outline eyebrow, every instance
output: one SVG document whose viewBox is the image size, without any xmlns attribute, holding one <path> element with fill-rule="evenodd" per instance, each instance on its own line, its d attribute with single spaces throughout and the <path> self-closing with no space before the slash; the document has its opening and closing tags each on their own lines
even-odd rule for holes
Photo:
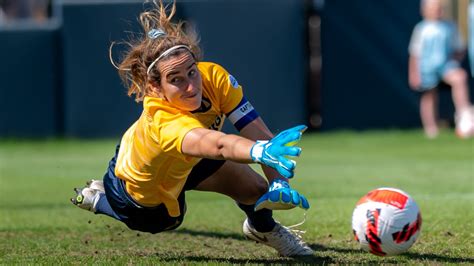
<svg viewBox="0 0 474 266">
<path fill-rule="evenodd" d="M 172 71 L 166 75 L 167 78 L 171 76 L 179 73 L 179 71 Z M 196 65 L 196 62 L 193 62 L 191 65 L 186 68 L 186 70 L 188 70 L 192 68 L 192 67 Z"/>
</svg>

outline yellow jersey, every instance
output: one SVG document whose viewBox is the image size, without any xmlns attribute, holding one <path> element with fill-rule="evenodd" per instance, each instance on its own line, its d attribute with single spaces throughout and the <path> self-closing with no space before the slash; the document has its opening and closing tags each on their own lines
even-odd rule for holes
<svg viewBox="0 0 474 266">
<path fill-rule="evenodd" d="M 126 132 L 122 138 L 115 168 L 115 175 L 125 181 L 127 191 L 136 202 L 145 207 L 152 207 L 164 203 L 171 217 L 178 217 L 180 213 L 178 198 L 193 167 L 199 162 L 200 158 L 186 156 L 182 153 L 181 146 L 185 135 L 194 128 L 206 128 L 216 130 L 221 130 L 226 114 L 231 115 L 234 123 L 253 120 L 256 115 L 255 111 L 249 116 L 248 108 L 249 104 L 243 96 L 242 88 L 232 76 L 222 67 L 214 63 L 201 62 L 197 65 L 202 78 L 202 84 L 203 96 L 201 106 L 198 110 L 191 112 L 177 109 L 163 99 L 154 97 L 145 97 L 143 103 L 143 111 L 140 117 Z"/>
</svg>

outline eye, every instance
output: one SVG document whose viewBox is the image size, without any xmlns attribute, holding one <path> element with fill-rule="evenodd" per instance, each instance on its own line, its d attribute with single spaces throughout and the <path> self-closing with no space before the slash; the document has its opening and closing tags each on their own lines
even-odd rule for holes
<svg viewBox="0 0 474 266">
<path fill-rule="evenodd" d="M 189 71 L 188 75 L 191 77 L 192 77 L 196 76 L 197 72 L 195 69 L 193 69 Z"/>
<path fill-rule="evenodd" d="M 170 83 L 176 84 L 182 81 L 182 78 L 178 77 L 173 77 L 170 81 Z"/>
</svg>

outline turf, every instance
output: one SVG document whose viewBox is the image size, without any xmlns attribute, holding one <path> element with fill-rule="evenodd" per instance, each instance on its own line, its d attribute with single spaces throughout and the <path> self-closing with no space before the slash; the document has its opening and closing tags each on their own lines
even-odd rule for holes
<svg viewBox="0 0 474 266">
<path fill-rule="evenodd" d="M 243 263 L 258 264 L 351 264 L 355 263 L 414 264 L 474 264 L 474 140 L 459 140 L 449 131 L 444 131 L 438 139 L 426 140 L 420 131 L 383 131 L 318 133 L 306 133 L 301 142 L 303 153 L 298 160 L 297 173 L 292 186 L 308 197 L 312 206 L 302 227 L 306 232 L 304 238 L 316 251 L 313 257 L 302 259 L 281 258 L 270 248 L 245 240 L 241 232 L 244 215 L 229 198 L 212 193 L 192 192 L 187 193 L 188 211 L 184 224 L 175 231 L 155 235 L 132 231 L 109 217 L 94 215 L 78 208 L 69 203 L 73 187 L 83 185 L 88 179 L 101 177 L 114 151 L 116 140 L 47 140 L 0 140 L 0 264 L 164 264 L 239 264 Z M 360 250 L 353 239 L 350 226 L 352 211 L 357 200 L 368 191 L 378 187 L 395 187 L 406 191 L 414 197 L 421 209 L 423 218 L 422 232 L 417 242 L 406 254 L 392 257 L 378 257 Z M 304 215 L 303 211 L 295 210 L 275 212 L 276 219 L 287 225 L 300 222 Z"/>
</svg>

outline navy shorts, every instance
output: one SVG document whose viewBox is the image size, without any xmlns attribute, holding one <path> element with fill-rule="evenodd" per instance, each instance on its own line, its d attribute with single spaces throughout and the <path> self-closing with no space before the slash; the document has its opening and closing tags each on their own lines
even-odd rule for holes
<svg viewBox="0 0 474 266">
<path fill-rule="evenodd" d="M 225 162 L 225 160 L 220 160 L 202 159 L 192 170 L 188 177 L 183 189 L 178 198 L 181 216 L 175 217 L 170 217 L 164 203 L 154 207 L 147 207 L 141 206 L 136 202 L 132 198 L 126 191 L 124 181 L 115 176 L 115 168 L 117 156 L 119 149 L 118 145 L 115 155 L 111 160 L 108 168 L 103 180 L 107 199 L 112 208 L 122 222 L 123 222 L 131 229 L 145 232 L 156 233 L 177 228 L 182 222 L 186 211 L 185 196 L 185 191 L 194 189 L 197 185 L 217 171 Z"/>
</svg>

